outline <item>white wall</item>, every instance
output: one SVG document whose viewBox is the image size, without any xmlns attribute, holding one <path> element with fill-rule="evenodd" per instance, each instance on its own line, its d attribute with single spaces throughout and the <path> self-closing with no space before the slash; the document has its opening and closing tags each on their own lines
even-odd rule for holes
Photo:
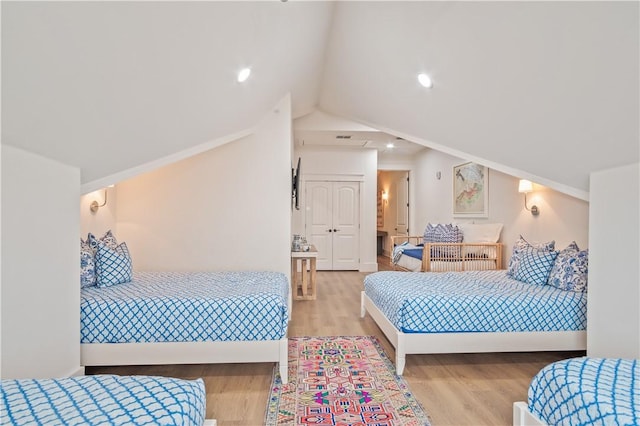
<svg viewBox="0 0 640 426">
<path fill-rule="evenodd" d="M 435 223 L 461 222 L 494 223 L 498 222 L 505 224 L 500 238 L 505 247 L 503 260 L 508 261 L 513 244 L 520 234 L 526 239 L 533 242 L 555 240 L 557 248 L 562 249 L 575 240 L 580 248 L 586 248 L 588 244 L 588 231 L 589 203 L 539 185 L 534 185 L 534 192 L 527 195 L 528 206 L 537 205 L 540 210 L 539 216 L 534 216 L 524 208 L 524 195 L 518 192 L 518 178 L 493 170 L 489 170 L 489 218 L 453 218 L 452 211 L 453 166 L 461 164 L 467 161 L 433 150 L 425 150 L 418 154 L 415 161 L 415 171 L 412 177 L 415 189 L 412 200 L 414 217 L 417 223 L 414 229 L 419 236 L 428 222 Z M 435 176 L 438 171 L 442 174 L 440 180 Z"/>
<path fill-rule="evenodd" d="M 294 157 L 301 157 L 302 188 L 305 180 L 346 180 L 360 175 L 363 179 L 361 195 L 361 228 L 360 251 L 360 271 L 377 271 L 376 238 L 376 219 L 377 159 L 377 151 L 373 149 L 360 150 L 338 149 L 323 147 L 297 147 Z M 304 225 L 304 200 L 299 211 L 294 211 L 291 233 L 305 235 Z"/>
<path fill-rule="evenodd" d="M 2 145 L 2 334 L 2 378 L 41 378 L 65 376 L 82 372 L 80 365 L 80 317 L 79 214 L 77 205 L 80 194 L 80 170 L 6 145 Z"/>
<path fill-rule="evenodd" d="M 118 241 L 126 241 L 130 249 L 135 270 L 272 270 L 290 274 L 291 191 L 291 118 L 290 99 L 286 96 L 255 128 L 254 134 L 187 159 L 117 184 L 116 199 L 117 235 Z"/>
<path fill-rule="evenodd" d="M 636 164 L 592 173 L 590 182 L 591 206 L 589 229 L 590 233 L 587 351 L 588 356 L 604 357 L 640 358 L 640 263 L 640 223 L 640 164 Z"/>
</svg>

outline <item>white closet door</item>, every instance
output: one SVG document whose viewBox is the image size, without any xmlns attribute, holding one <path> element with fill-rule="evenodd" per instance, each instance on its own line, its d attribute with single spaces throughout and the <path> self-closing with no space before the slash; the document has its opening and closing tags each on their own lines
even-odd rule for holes
<svg viewBox="0 0 640 426">
<path fill-rule="evenodd" d="M 318 249 L 317 270 L 359 270 L 359 242 L 360 238 L 359 207 L 360 202 L 358 182 L 324 182 L 308 181 L 305 186 L 306 190 L 306 231 L 308 240 Z"/>
<path fill-rule="evenodd" d="M 333 188 L 331 182 L 307 182 L 305 186 L 306 190 L 306 222 L 307 238 L 309 242 L 315 246 L 318 252 L 318 256 L 316 266 L 317 270 L 331 270 L 333 266 L 333 245 L 332 241 L 333 231 Z"/>
</svg>

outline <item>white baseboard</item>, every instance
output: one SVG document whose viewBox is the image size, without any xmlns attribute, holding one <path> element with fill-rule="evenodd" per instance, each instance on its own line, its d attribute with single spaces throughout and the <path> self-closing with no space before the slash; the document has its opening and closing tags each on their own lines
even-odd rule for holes
<svg viewBox="0 0 640 426">
<path fill-rule="evenodd" d="M 83 376 L 85 375 L 85 367 L 81 366 L 76 369 L 71 371 L 70 374 L 67 375 L 68 377 Z"/>
<path fill-rule="evenodd" d="M 370 263 L 360 263 L 359 273 L 360 272 L 377 272 L 378 270 L 378 266 L 377 262 L 374 262 Z"/>
</svg>

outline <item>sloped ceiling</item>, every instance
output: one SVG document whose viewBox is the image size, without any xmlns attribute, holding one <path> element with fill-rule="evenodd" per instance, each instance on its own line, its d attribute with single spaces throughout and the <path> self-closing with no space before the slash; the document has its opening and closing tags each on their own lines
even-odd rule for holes
<svg viewBox="0 0 640 426">
<path fill-rule="evenodd" d="M 2 2 L 2 142 L 80 167 L 84 184 L 250 128 L 287 93 L 291 93 L 294 117 L 320 109 L 414 141 L 480 161 L 506 172 L 513 172 L 581 198 L 587 198 L 589 172 L 639 161 L 639 28 L 638 2 L 309 2 L 292 0 L 243 2 Z M 417 85 L 416 74 L 430 72 L 435 85 L 430 91 Z M 235 81 L 237 70 L 251 65 L 252 76 L 244 85 Z"/>
<path fill-rule="evenodd" d="M 301 115 L 311 111 L 316 104 L 333 4 L 327 3 L 259 2 L 2 2 L 2 141 L 81 168 L 82 183 L 86 183 L 252 127 L 288 93 L 292 93 L 293 115 Z M 248 65 L 253 69 L 251 78 L 243 84 L 236 82 L 237 72 Z"/>
<path fill-rule="evenodd" d="M 516 172 L 581 198 L 587 198 L 589 172 L 639 161 L 639 2 L 340 2 L 336 9 L 325 67 L 320 104 L 321 109 L 433 146 L 463 153 L 508 172 Z M 430 90 L 419 86 L 416 77 L 421 71 L 430 74 L 435 86 Z"/>
</svg>

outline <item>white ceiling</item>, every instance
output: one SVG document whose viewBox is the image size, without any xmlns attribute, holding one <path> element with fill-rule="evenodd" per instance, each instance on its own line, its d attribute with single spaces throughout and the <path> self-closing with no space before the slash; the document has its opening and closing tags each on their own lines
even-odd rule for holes
<svg viewBox="0 0 640 426">
<path fill-rule="evenodd" d="M 2 2 L 2 141 L 81 168 L 83 184 L 251 128 L 285 93 L 291 93 L 294 118 L 318 109 L 418 143 L 510 172 L 583 198 L 588 194 L 589 172 L 639 161 L 639 13 L 638 2 L 312 2 L 291 0 L 244 2 Z M 336 137 L 327 129 L 308 129 L 308 134 L 296 134 L 296 140 Z M 430 72 L 435 86 L 429 91 L 417 85 L 416 74 Z M 253 73 L 246 85 L 235 82 L 235 74 L 243 66 L 252 66 Z M 366 139 L 378 144 L 372 133 Z"/>
<path fill-rule="evenodd" d="M 389 134 L 362 124 L 331 115 L 318 110 L 294 120 L 293 127 L 294 144 L 299 147 L 309 147 L 328 146 L 333 148 L 356 149 L 376 149 L 378 153 L 378 158 L 387 160 L 407 158 L 420 151 L 426 149 L 425 146 L 408 141 L 400 137 Z"/>
<path fill-rule="evenodd" d="M 422 150 L 427 149 L 422 145 L 416 144 L 403 139 L 383 132 L 345 131 L 323 131 L 314 130 L 310 131 L 299 131 L 294 133 L 295 143 L 299 146 L 326 146 L 348 148 L 357 148 L 376 149 L 380 158 L 386 158 L 409 157 Z"/>
</svg>

